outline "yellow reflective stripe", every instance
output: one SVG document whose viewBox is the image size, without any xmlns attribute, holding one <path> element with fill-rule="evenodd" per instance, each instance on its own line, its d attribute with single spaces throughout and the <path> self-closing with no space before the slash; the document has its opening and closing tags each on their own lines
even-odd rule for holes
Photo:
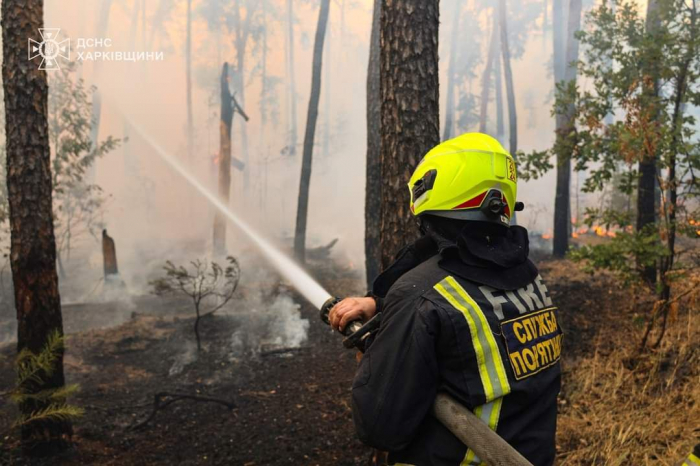
<svg viewBox="0 0 700 466">
<path fill-rule="evenodd" d="M 439 293 L 455 308 L 461 311 L 466 319 L 469 327 L 472 341 L 476 355 L 478 368 L 485 391 L 487 397 L 493 393 L 493 389 L 485 362 L 485 358 L 484 351 L 480 342 L 477 325 L 468 310 L 463 307 L 445 288 L 443 285 L 444 281 L 434 286 L 434 289 Z"/>
<path fill-rule="evenodd" d="M 700 466 L 700 458 L 696 455 L 692 453 L 691 453 L 688 458 L 684 461 L 683 466 Z"/>
<path fill-rule="evenodd" d="M 502 397 L 508 394 L 511 390 L 500 351 L 485 315 L 480 307 L 459 283 L 453 277 L 449 276 L 433 287 L 449 304 L 462 313 L 468 325 L 472 342 L 476 357 L 479 374 L 485 393 L 486 403 L 475 408 L 474 413 L 479 418 L 493 430 L 497 429 L 502 403 Z M 485 466 L 472 449 L 468 449 L 460 466 Z"/>
<path fill-rule="evenodd" d="M 488 322 L 480 307 L 459 284 L 453 277 L 449 276 L 433 287 L 451 304 L 451 305 L 462 313 L 467 321 L 476 355 L 480 377 L 483 385 L 487 403 L 510 393 L 510 387 L 501 355 Z"/>
<path fill-rule="evenodd" d="M 500 352 L 493 334 L 486 318 L 479 306 L 459 284 L 453 277 L 450 276 L 445 279 L 457 290 L 460 295 L 470 306 L 476 313 L 480 319 L 483 331 L 483 336 L 485 336 L 491 351 L 491 354 L 496 371 L 501 390 L 494 393 L 493 399 L 501 397 L 510 392 L 510 388 L 504 365 L 501 356 Z M 487 402 L 491 401 L 489 398 Z"/>
<path fill-rule="evenodd" d="M 491 428 L 491 430 L 496 431 L 499 421 L 502 402 L 502 398 L 497 399 L 484 405 L 479 406 L 474 410 L 474 414 Z M 473 450 L 468 449 L 465 457 L 460 466 L 481 466 L 486 464 L 479 459 Z"/>
</svg>

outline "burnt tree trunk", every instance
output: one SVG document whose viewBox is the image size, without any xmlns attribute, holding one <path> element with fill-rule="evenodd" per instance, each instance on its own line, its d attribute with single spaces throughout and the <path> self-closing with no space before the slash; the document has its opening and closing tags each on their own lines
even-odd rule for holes
<svg viewBox="0 0 700 466">
<path fill-rule="evenodd" d="M 482 79 L 480 105 L 480 117 L 479 132 L 486 133 L 487 129 L 488 104 L 491 86 L 491 80 L 494 61 L 497 60 L 498 52 L 498 22 L 496 13 L 494 9 L 493 14 L 493 19 L 492 32 L 490 40 L 489 51 L 486 64 L 483 72 Z"/>
<path fill-rule="evenodd" d="M 450 45 L 449 60 L 447 78 L 446 108 L 445 119 L 445 124 L 443 132 L 443 141 L 453 138 L 455 114 L 455 98 L 454 93 L 455 87 L 457 51 L 459 44 L 459 30 L 460 16 L 463 3 L 459 1 L 455 3 L 453 15 Z"/>
<path fill-rule="evenodd" d="M 106 279 L 110 276 L 119 274 L 115 242 L 113 238 L 109 236 L 105 228 L 102 233 L 103 266 L 104 272 L 104 278 Z"/>
<path fill-rule="evenodd" d="M 426 153 L 440 142 L 439 123 L 439 88 L 438 55 L 439 0 L 382 0 L 381 27 L 381 116 L 382 204 L 382 215 L 380 241 L 383 267 L 388 267 L 398 249 L 417 238 L 419 233 L 416 223 L 409 209 L 410 196 L 406 185 L 412 172 Z"/>
<path fill-rule="evenodd" d="M 27 40 L 31 38 L 40 42 L 39 28 L 43 28 L 43 0 L 2 0 L 3 60 L 2 72 L 4 92 L 6 125 L 7 180 L 11 242 L 10 260 L 13 278 L 16 312 L 18 323 L 17 352 L 27 349 L 35 353 L 41 352 L 49 336 L 55 332 L 63 334 L 61 308 L 56 267 L 57 258 L 52 213 L 52 189 L 50 151 L 47 116 L 48 90 L 46 71 L 39 71 L 39 61 L 27 61 Z M 51 455 L 66 448 L 72 431 L 70 422 L 53 419 L 47 419 L 41 422 L 31 422 L 22 426 L 22 444 L 24 453 L 35 455 Z M 24 393 L 34 393 L 44 390 L 56 389 L 64 386 L 63 355 L 62 351 L 54 363 L 52 372 L 39 374 L 39 380 L 28 381 L 21 389 Z M 20 410 L 26 416 L 49 406 L 46 401 L 28 400 L 20 403 Z"/>
<path fill-rule="evenodd" d="M 329 13 L 330 0 L 321 0 L 315 40 L 312 69 L 312 82 L 307 117 L 307 121 L 304 141 L 299 193 L 294 244 L 295 255 L 300 262 L 305 262 L 305 250 L 309 195 L 313 151 L 321 89 L 321 80 L 324 42 Z"/>
<path fill-rule="evenodd" d="M 571 222 L 570 180 L 571 176 L 571 160 L 576 144 L 575 129 L 575 107 L 573 103 L 567 105 L 563 113 L 556 115 L 557 127 L 556 134 L 557 180 L 556 185 L 553 239 L 553 256 L 558 257 L 564 257 L 569 247 L 570 226 Z M 576 85 L 577 77 L 577 67 L 575 63 L 578 59 L 579 51 L 579 42 L 575 35 L 580 29 L 582 5 L 582 0 L 571 0 L 569 8 L 565 60 L 563 82 L 565 86 Z"/>
<path fill-rule="evenodd" d="M 509 152 L 515 158 L 518 144 L 517 119 L 517 114 L 514 89 L 513 77 L 512 73 L 507 22 L 506 0 L 499 0 L 499 21 L 500 43 L 502 55 L 504 76 L 508 109 L 509 129 Z"/>
<path fill-rule="evenodd" d="M 234 111 L 232 97 L 229 87 L 229 76 L 228 78 L 229 67 L 228 63 L 224 63 L 220 80 L 221 94 L 220 129 L 220 150 L 218 160 L 219 169 L 218 188 L 218 193 L 221 200 L 226 205 L 228 205 L 230 196 L 231 174 L 231 130 Z M 226 255 L 226 222 L 222 214 L 217 210 L 214 220 L 213 237 L 213 249 L 215 257 L 222 257 Z"/>
<path fill-rule="evenodd" d="M 656 196 L 656 153 L 644 153 L 638 165 L 639 176 L 637 192 L 637 219 L 636 223 L 637 231 L 641 231 L 650 225 L 654 225 L 656 218 L 655 200 Z M 658 105 L 659 87 L 659 73 L 656 62 L 658 57 L 651 57 L 647 62 L 642 64 L 645 68 L 645 74 L 651 77 L 653 84 L 645 93 L 645 99 L 653 120 L 658 120 L 658 111 L 653 108 Z M 658 10 L 659 6 L 657 0 L 649 0 L 647 6 L 646 29 L 648 34 L 654 35 L 661 28 L 661 21 Z M 651 284 L 656 283 L 656 267 L 646 267 L 643 272 L 644 279 Z"/>
<path fill-rule="evenodd" d="M 381 135 L 379 130 L 381 118 L 380 63 L 380 22 L 381 0 L 374 0 L 367 81 L 367 112 L 366 116 L 367 122 L 366 185 L 365 208 L 365 241 L 366 275 L 368 289 L 371 289 L 373 281 L 381 271 L 380 231 L 381 225 L 381 193 L 382 189 L 381 168 Z"/>
<path fill-rule="evenodd" d="M 553 68 L 555 97 L 557 93 L 557 89 L 565 79 L 566 59 L 566 28 L 564 22 L 564 11 L 563 0 L 553 0 L 552 8 L 553 46 Z M 557 186 L 555 190 L 555 207 L 553 229 L 553 254 L 557 257 L 563 257 L 568 249 L 568 226 L 567 219 L 570 215 L 570 193 L 559 193 L 563 185 L 559 180 L 561 169 L 559 165 L 560 160 L 557 155 Z M 562 127 L 564 119 L 562 114 L 558 112 L 555 116 L 555 136 L 557 139 L 562 132 Z M 562 211 L 562 204 L 563 197 L 569 198 L 569 204 Z M 559 202 L 560 206 L 557 210 L 557 198 L 562 198 Z M 555 142 L 555 153 L 559 153 Z"/>
</svg>

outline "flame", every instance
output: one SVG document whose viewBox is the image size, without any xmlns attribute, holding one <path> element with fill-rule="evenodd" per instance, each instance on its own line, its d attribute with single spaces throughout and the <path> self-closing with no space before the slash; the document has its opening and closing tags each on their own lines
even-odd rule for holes
<svg viewBox="0 0 700 466">
<path fill-rule="evenodd" d="M 546 232 L 548 233 L 544 233 L 541 235 L 542 239 L 549 240 L 553 238 L 552 232 L 550 231 Z"/>
</svg>

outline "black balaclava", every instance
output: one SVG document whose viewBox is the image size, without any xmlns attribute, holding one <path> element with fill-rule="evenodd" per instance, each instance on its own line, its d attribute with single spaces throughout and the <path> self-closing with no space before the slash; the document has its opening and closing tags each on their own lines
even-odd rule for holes
<svg viewBox="0 0 700 466">
<path fill-rule="evenodd" d="M 442 257 L 439 265 L 445 270 L 468 279 L 500 289 L 515 289 L 525 286 L 535 279 L 538 273 L 536 267 L 528 260 L 529 242 L 526 228 L 518 226 L 506 226 L 495 223 L 460 220 L 430 215 L 421 216 L 421 229 L 434 240 Z"/>
</svg>

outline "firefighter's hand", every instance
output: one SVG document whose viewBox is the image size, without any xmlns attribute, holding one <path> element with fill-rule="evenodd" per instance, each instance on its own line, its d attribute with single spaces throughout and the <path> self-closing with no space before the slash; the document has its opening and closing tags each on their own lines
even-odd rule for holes
<svg viewBox="0 0 700 466">
<path fill-rule="evenodd" d="M 373 317 L 376 313 L 376 303 L 374 299 L 370 297 L 353 297 L 346 298 L 332 308 L 329 314 L 329 321 L 332 328 L 340 331 L 344 330 L 345 326 L 351 322 L 357 320 L 367 321 Z"/>
</svg>

